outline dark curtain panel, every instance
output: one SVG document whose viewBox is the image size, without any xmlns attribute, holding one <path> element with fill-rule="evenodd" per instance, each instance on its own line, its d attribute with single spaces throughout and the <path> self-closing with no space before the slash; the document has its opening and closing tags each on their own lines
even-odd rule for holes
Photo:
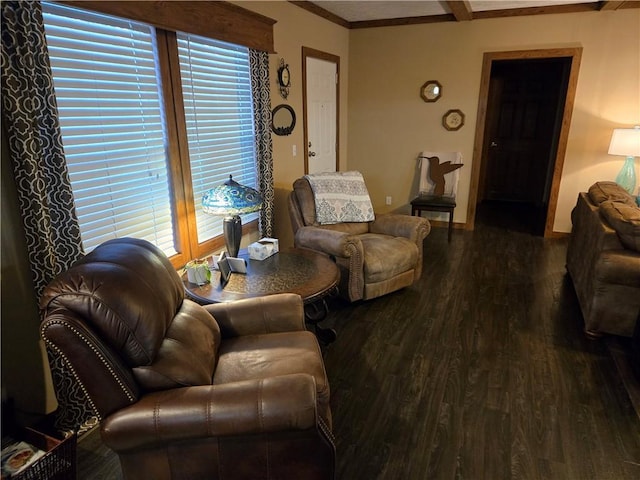
<svg viewBox="0 0 640 480">
<path fill-rule="evenodd" d="M 269 64 L 268 53 L 250 49 L 250 59 L 255 128 L 256 132 L 256 150 L 258 170 L 258 188 L 263 197 L 263 207 L 260 213 L 260 233 L 262 237 L 271 237 L 273 233 L 273 215 L 274 197 L 273 174 L 272 142 L 271 135 L 271 111 L 269 79 Z"/>
<path fill-rule="evenodd" d="M 2 26 L 1 84 L 2 92 L 3 122 L 6 130 L 25 233 L 36 294 L 38 298 L 50 280 L 69 266 L 83 254 L 79 228 L 63 150 L 53 83 L 47 49 L 40 2 L 35 1 L 2 1 Z"/>
</svg>

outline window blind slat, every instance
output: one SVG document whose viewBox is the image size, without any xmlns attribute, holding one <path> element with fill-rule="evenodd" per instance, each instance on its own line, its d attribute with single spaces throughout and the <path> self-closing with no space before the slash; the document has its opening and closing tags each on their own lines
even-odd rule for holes
<svg viewBox="0 0 640 480">
<path fill-rule="evenodd" d="M 169 255 L 175 253 L 175 239 L 166 152 L 166 128 L 161 99 L 153 28 L 148 25 L 49 2 L 43 2 L 43 13 L 65 152 L 85 250 L 89 251 L 110 238 L 128 236 L 143 238 L 153 242 Z M 222 234 L 222 218 L 203 214 L 200 203 L 204 191 L 227 180 L 230 173 L 242 184 L 257 187 L 250 66 L 247 48 L 178 32 L 180 65 L 195 205 L 198 241 L 201 242 Z M 258 217 L 252 214 L 245 216 L 245 221 Z"/>
<path fill-rule="evenodd" d="M 188 145 L 192 176 L 192 183 L 195 205 L 198 241 L 201 243 L 222 233 L 222 219 L 202 213 L 201 200 L 205 191 L 227 181 L 230 173 L 241 184 L 257 189 L 257 179 L 255 163 L 255 144 L 249 58 L 247 49 L 215 40 L 179 33 L 177 37 L 186 121 Z M 257 218 L 256 213 L 243 216 L 243 222 Z"/>
<path fill-rule="evenodd" d="M 65 152 L 85 252 L 111 238 L 130 236 L 146 239 L 153 242 L 169 255 L 175 254 L 172 212 L 165 148 L 165 134 L 154 50 L 154 32 L 150 26 L 126 20 L 44 2 L 43 13 Z"/>
</svg>

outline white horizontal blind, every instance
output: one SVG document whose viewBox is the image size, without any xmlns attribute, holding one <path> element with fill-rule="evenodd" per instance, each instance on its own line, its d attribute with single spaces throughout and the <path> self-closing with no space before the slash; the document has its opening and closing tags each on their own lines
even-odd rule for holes
<svg viewBox="0 0 640 480">
<path fill-rule="evenodd" d="M 43 3 L 44 20 L 65 152 L 85 251 L 89 251 L 108 239 L 127 236 L 149 240 L 169 255 L 175 254 L 171 202 L 165 148 L 165 132 L 155 54 L 154 30 L 150 26 L 119 18 L 88 12 L 51 3 Z"/>
<path fill-rule="evenodd" d="M 177 33 L 181 75 L 196 216 L 198 243 L 222 234 L 222 218 L 205 214 L 202 210 L 201 202 L 204 192 L 228 180 L 230 173 L 235 181 L 257 189 L 257 185 L 251 80 L 248 48 L 211 39 L 183 33 Z M 257 218 L 257 213 L 243 215 L 243 222 Z"/>
</svg>

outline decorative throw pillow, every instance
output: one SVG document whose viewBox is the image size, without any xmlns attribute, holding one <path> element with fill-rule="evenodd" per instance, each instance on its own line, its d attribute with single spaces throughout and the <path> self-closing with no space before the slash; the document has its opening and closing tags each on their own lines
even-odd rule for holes
<svg viewBox="0 0 640 480">
<path fill-rule="evenodd" d="M 610 200 L 623 202 L 629 204 L 633 204 L 633 197 L 615 182 L 604 181 L 594 183 L 589 189 L 588 193 L 591 200 L 597 205 Z"/>
<path fill-rule="evenodd" d="M 640 208 L 620 201 L 605 201 L 600 206 L 600 214 L 611 226 L 615 230 L 619 237 L 622 244 L 628 249 L 640 252 Z"/>
<path fill-rule="evenodd" d="M 369 195 L 361 173 L 354 171 L 347 172 L 331 172 L 305 175 L 314 193 L 316 212 L 316 222 L 322 225 L 350 222 L 369 222 L 374 220 L 375 216 Z"/>
</svg>

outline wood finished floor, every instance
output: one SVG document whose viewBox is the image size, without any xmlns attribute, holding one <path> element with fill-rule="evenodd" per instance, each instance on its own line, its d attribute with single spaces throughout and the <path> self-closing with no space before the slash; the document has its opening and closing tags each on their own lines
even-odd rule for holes
<svg viewBox="0 0 640 480">
<path fill-rule="evenodd" d="M 455 231 L 451 244 L 446 242 L 446 228 L 435 228 L 425 242 L 425 259 L 422 279 L 414 286 L 379 299 L 354 305 L 336 301 L 326 323 L 337 330 L 339 339 L 325 350 L 325 361 L 332 391 L 332 408 L 337 448 L 337 480 L 421 480 L 486 479 L 619 480 L 640 478 L 640 423 L 605 341 L 589 341 L 582 335 L 582 318 L 572 286 L 564 271 L 567 239 L 545 240 L 520 231 L 477 224 L 474 232 Z M 78 479 L 122 479 L 115 457 L 101 444 L 96 431 L 79 441 Z"/>
</svg>

